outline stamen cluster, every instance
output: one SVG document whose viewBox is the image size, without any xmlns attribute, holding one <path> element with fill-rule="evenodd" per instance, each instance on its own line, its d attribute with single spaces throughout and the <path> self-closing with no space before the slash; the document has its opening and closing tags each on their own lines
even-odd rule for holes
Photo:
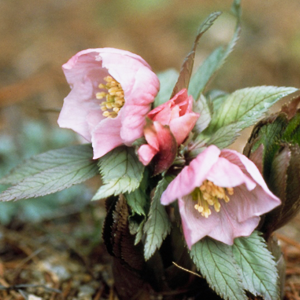
<svg viewBox="0 0 300 300">
<path fill-rule="evenodd" d="M 101 99 L 106 98 L 106 101 L 101 102 L 101 109 L 103 112 L 103 116 L 110 118 L 115 118 L 118 114 L 118 113 L 123 106 L 125 102 L 124 96 L 124 92 L 120 83 L 114 79 L 110 76 L 106 76 L 104 79 L 106 82 L 106 84 L 99 84 L 99 88 L 108 90 L 106 91 L 108 92 L 100 92 L 96 94 L 96 99 Z"/>
<path fill-rule="evenodd" d="M 228 195 L 233 195 L 234 191 L 233 188 L 226 188 L 217 186 L 212 182 L 206 179 L 201 186 L 194 189 L 191 195 L 193 200 L 197 202 L 194 207 L 200 214 L 206 218 L 211 214 L 211 210 L 209 206 L 213 206 L 216 212 L 220 212 L 221 205 L 219 200 L 223 200 L 227 203 L 230 199 Z"/>
</svg>

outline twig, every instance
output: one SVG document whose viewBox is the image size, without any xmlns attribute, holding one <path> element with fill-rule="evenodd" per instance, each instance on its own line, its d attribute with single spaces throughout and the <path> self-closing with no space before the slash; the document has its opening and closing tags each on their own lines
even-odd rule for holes
<svg viewBox="0 0 300 300">
<path fill-rule="evenodd" d="M 174 265 L 180 269 L 181 269 L 185 271 L 201 278 L 203 278 L 203 277 L 195 272 L 192 271 L 184 268 L 180 266 L 174 262 L 172 262 Z"/>
</svg>

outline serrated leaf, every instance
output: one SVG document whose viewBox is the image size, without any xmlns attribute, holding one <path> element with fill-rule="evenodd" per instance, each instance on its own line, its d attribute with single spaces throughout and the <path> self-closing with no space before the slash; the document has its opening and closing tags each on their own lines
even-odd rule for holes
<svg viewBox="0 0 300 300">
<path fill-rule="evenodd" d="M 144 166 L 140 163 L 135 153 L 133 148 L 123 147 L 119 147 L 114 149 L 101 158 L 99 160 L 100 172 L 102 176 L 103 184 L 94 196 L 92 200 L 97 200 L 102 199 L 108 197 L 112 195 L 116 195 L 127 192 L 130 193 L 138 188 L 143 177 Z"/>
<path fill-rule="evenodd" d="M 227 126 L 220 128 L 210 136 L 200 134 L 197 138 L 196 140 L 205 142 L 206 145 L 214 145 L 221 149 L 223 149 L 232 144 L 234 141 L 239 135 L 239 127 L 244 126 L 239 123 L 234 123 L 236 124 L 231 124 Z"/>
<path fill-rule="evenodd" d="M 287 126 L 283 135 L 282 134 L 282 139 L 290 143 L 300 144 L 300 113 L 296 113 L 293 117 L 289 122 Z"/>
<path fill-rule="evenodd" d="M 277 269 L 276 264 L 272 255 L 268 250 L 264 241 L 257 231 L 254 231 L 251 236 L 236 238 L 233 247 L 233 254 L 241 272 L 244 288 L 256 296 L 261 296 L 266 300 L 279 300 L 279 293 Z"/>
<path fill-rule="evenodd" d="M 235 262 L 232 251 L 232 247 L 207 237 L 201 240 L 192 246 L 190 254 L 197 268 L 206 279 L 210 287 L 219 295 L 224 299 L 237 300 L 246 300 L 248 299 L 243 290 L 243 287 L 240 275 L 238 272 L 238 268 Z"/>
<path fill-rule="evenodd" d="M 11 180 L 15 180 L 15 178 L 23 178 L 28 174 L 22 181 L 4 191 L 0 195 L 0 201 L 6 201 L 17 200 L 37 197 L 46 195 L 60 191 L 73 185 L 78 184 L 98 174 L 97 165 L 96 161 L 92 161 L 92 154 L 90 150 L 90 146 L 82 145 L 62 149 L 49 151 L 40 156 L 39 158 L 44 157 L 48 164 L 42 164 L 43 168 L 38 169 L 38 167 L 30 168 L 28 164 L 22 171 L 21 176 L 17 177 L 17 168 L 12 174 Z M 67 161 L 67 163 L 57 166 L 57 162 L 52 161 L 55 156 L 59 162 L 60 158 L 60 154 L 62 154 L 62 161 Z M 68 152 L 70 153 L 69 160 L 65 159 Z M 36 163 L 38 160 L 31 159 L 31 161 Z"/>
<path fill-rule="evenodd" d="M 151 204 L 149 212 L 149 216 L 147 221 L 144 226 L 144 232 L 146 236 L 144 250 L 144 254 L 145 260 L 148 260 L 161 245 L 164 239 L 171 230 L 171 224 L 168 216 L 165 210 L 165 207 L 160 203 L 160 199 L 162 194 L 167 187 L 170 182 L 172 181 L 173 177 L 169 176 L 160 180 L 156 188 Z"/>
<path fill-rule="evenodd" d="M 200 26 L 197 33 L 193 46 L 191 50 L 188 54 L 184 60 L 183 64 L 182 64 L 179 76 L 172 93 L 172 97 L 178 93 L 181 90 L 189 87 L 189 84 L 193 68 L 195 53 L 199 40 L 204 33 L 212 26 L 214 21 L 218 18 L 221 13 L 222 12 L 215 12 L 211 14 L 210 14 Z"/>
<path fill-rule="evenodd" d="M 210 125 L 205 131 L 201 133 L 201 136 L 196 138 L 197 142 L 201 139 L 207 141 L 207 145 L 214 144 L 221 148 L 227 147 L 231 143 L 234 141 L 240 131 L 256 123 L 266 112 L 272 105 L 282 98 L 298 90 L 293 88 L 266 86 L 259 87 L 247 88 L 235 91 L 235 92 L 227 96 L 213 116 Z M 226 133 L 227 143 L 222 133 Z"/>
<path fill-rule="evenodd" d="M 166 102 L 170 99 L 173 89 L 178 78 L 179 74 L 175 69 L 170 69 L 163 72 L 157 74 L 158 77 L 160 82 L 160 89 L 154 101 L 154 108 Z"/>
<path fill-rule="evenodd" d="M 142 240 L 143 232 L 144 225 L 146 221 L 146 218 L 145 218 L 139 223 L 134 220 L 131 218 L 129 218 L 129 225 L 130 233 L 133 235 L 135 235 L 134 245 L 136 245 Z"/>
<path fill-rule="evenodd" d="M 146 216 L 145 209 L 145 208 L 147 204 L 147 197 L 144 191 L 139 188 L 134 191 L 130 193 L 126 193 L 125 196 L 127 203 L 130 207 L 133 213 L 135 213 L 139 215 Z"/>
<path fill-rule="evenodd" d="M 0 179 L 0 184 L 9 184 L 14 185 L 26 178 L 50 169 L 57 167 L 61 167 L 65 166 L 66 168 L 73 165 L 75 161 L 76 162 L 84 161 L 82 162 L 90 161 L 93 156 L 93 150 L 90 144 L 86 144 L 82 145 L 76 145 L 54 150 L 51 150 L 41 154 L 39 154 L 29 159 L 24 161 L 10 172 L 9 174 L 4 177 Z"/>
<path fill-rule="evenodd" d="M 199 117 L 197 120 L 197 121 L 193 130 L 194 132 L 199 134 L 205 129 L 206 129 L 209 124 L 211 120 L 211 109 L 207 100 L 203 95 L 201 95 L 198 101 L 194 102 L 193 109 L 194 112 L 199 113 L 200 116 Z"/>
<path fill-rule="evenodd" d="M 246 88 L 238 90 L 227 96 L 227 97 L 213 117 L 208 131 L 212 132 L 224 126 L 238 122 L 244 122 L 244 127 L 243 129 L 256 123 L 267 111 L 275 103 L 282 98 L 298 90 L 292 87 L 259 86 L 261 87 Z"/>
<path fill-rule="evenodd" d="M 231 40 L 225 49 L 223 46 L 221 46 L 215 49 L 206 59 L 200 66 L 192 77 L 189 86 L 189 92 L 193 97 L 194 99 L 198 99 L 208 83 L 213 76 L 222 66 L 225 62 L 227 58 L 232 51 L 239 37 L 240 33 L 240 16 L 241 12 L 240 5 L 240 1 L 234 1 L 233 6 L 233 11 L 237 18 L 237 22 L 234 34 Z"/>
</svg>

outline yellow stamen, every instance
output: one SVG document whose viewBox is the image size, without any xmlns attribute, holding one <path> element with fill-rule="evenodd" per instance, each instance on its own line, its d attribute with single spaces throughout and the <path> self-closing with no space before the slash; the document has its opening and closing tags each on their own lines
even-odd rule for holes
<svg viewBox="0 0 300 300">
<path fill-rule="evenodd" d="M 103 111 L 103 115 L 104 117 L 113 118 L 117 117 L 118 114 L 121 108 L 124 106 L 125 102 L 124 96 L 124 92 L 120 83 L 110 76 L 106 76 L 103 80 L 107 83 L 105 84 L 99 84 L 98 88 L 103 89 L 108 91 L 106 92 L 100 92 L 96 93 L 96 97 L 97 99 L 101 99 L 105 98 L 105 102 L 104 100 L 100 105 L 101 105 L 101 110 Z"/>
<path fill-rule="evenodd" d="M 192 198 L 196 203 L 194 207 L 203 217 L 208 218 L 211 213 L 211 207 L 213 207 L 216 212 L 219 212 L 221 208 L 220 200 L 224 200 L 225 204 L 230 201 L 229 195 L 230 196 L 234 194 L 234 188 L 226 188 L 217 186 L 212 182 L 208 180 L 205 180 L 200 187 L 195 188 L 191 194 Z"/>
</svg>

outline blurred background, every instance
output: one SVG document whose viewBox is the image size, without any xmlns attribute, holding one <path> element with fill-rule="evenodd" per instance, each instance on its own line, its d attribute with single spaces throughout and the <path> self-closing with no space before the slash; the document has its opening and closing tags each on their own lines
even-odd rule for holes
<svg viewBox="0 0 300 300">
<path fill-rule="evenodd" d="M 60 66 L 78 51 L 89 48 L 112 47 L 125 49 L 140 55 L 150 64 L 156 73 L 169 68 L 179 69 L 183 59 L 190 49 L 199 24 L 212 12 L 218 10 L 224 11 L 222 15 L 200 41 L 196 57 L 195 66 L 199 65 L 214 48 L 231 40 L 236 21 L 230 12 L 231 0 L 142 0 L 71 0 L 45 0 L 41 1 L 31 0 L 0 0 L 0 79 L 0 175 L 2 176 L 22 159 L 47 150 L 62 147 L 77 142 L 77 138 L 71 131 L 58 128 L 56 122 L 64 97 L 68 94 L 69 90 Z M 209 86 L 230 92 L 240 88 L 259 85 L 300 86 L 300 1 L 290 0 L 287 5 L 278 0 L 268 1 L 253 0 L 243 2 L 242 32 L 239 42 L 227 62 Z M 31 200 L 18 203 L 0 203 L 0 222 L 7 224 L 18 210 L 18 219 L 39 220 L 51 215 L 52 209 L 66 202 L 81 207 L 81 203 L 88 203 L 92 192 L 83 185 L 69 190 L 60 196 L 48 196 L 45 201 Z M 244 133 L 236 145 L 241 151 L 250 131 Z M 73 197 L 79 194 L 84 195 L 76 202 Z M 47 204 L 48 209 L 45 213 L 45 203 L 51 203 L 51 207 Z"/>
<path fill-rule="evenodd" d="M 5 174 L 23 159 L 44 151 L 69 145 L 78 142 L 75 134 L 68 130 L 58 128 L 56 121 L 64 99 L 70 90 L 60 66 L 80 50 L 91 48 L 112 47 L 128 50 L 142 56 L 152 67 L 156 73 L 169 68 L 179 69 L 184 58 L 191 48 L 199 24 L 211 13 L 217 10 L 223 11 L 222 15 L 201 39 L 198 48 L 195 63 L 197 67 L 215 47 L 225 44 L 231 39 L 235 25 L 235 18 L 230 14 L 231 0 L 56 0 L 0 0 L 0 176 Z M 300 88 L 300 0 L 281 1 L 277 0 L 268 1 L 252 0 L 242 2 L 243 15 L 241 36 L 234 51 L 209 87 L 231 92 L 241 88 L 260 85 L 293 86 Z M 86 185 L 76 186 L 60 193 L 39 199 L 31 199 L 14 203 L 0 203 L 0 223 L 11 230 L 20 230 L 21 224 L 38 222 L 76 213 L 88 206 L 94 190 L 99 183 L 99 178 Z M 96 237 L 100 240 L 101 221 L 105 213 L 89 209 L 86 215 L 77 216 L 76 225 L 83 223 L 81 229 L 77 229 L 76 238 L 89 236 L 88 242 L 80 244 L 81 250 Z M 280 232 L 290 238 L 300 241 L 300 222 L 299 217 Z M 249 135 L 249 131 L 242 135 L 235 147 L 241 150 Z M 55 234 L 62 230 L 67 234 L 69 230 L 63 229 L 61 220 L 55 228 Z M 6 253 L 1 246 L 2 231 L 0 235 L 0 254 Z M 25 251 L 14 243 L 14 249 L 18 248 L 17 254 Z M 73 248 L 79 251 L 74 240 Z M 48 227 L 44 224 L 44 235 Z M 33 234 L 32 227 L 29 236 Z"/>
</svg>

